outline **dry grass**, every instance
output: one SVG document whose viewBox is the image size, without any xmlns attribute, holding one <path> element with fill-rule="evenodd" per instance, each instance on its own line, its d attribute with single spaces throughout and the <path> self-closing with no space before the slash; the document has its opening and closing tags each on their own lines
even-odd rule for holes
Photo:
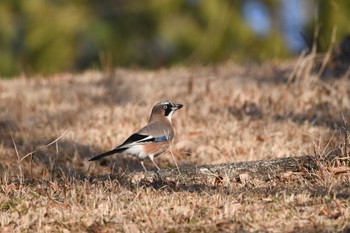
<svg viewBox="0 0 350 233">
<path fill-rule="evenodd" d="M 97 72 L 87 72 L 83 74 L 61 74 L 45 79 L 38 77 L 0 81 L 0 168 L 2 177 L 0 188 L 0 231 L 7 232 L 77 232 L 81 231 L 94 232 L 164 232 L 269 231 L 274 232 L 311 231 L 339 231 L 350 229 L 349 174 L 335 175 L 322 170 L 316 174 L 301 173 L 272 178 L 264 181 L 232 182 L 219 185 L 205 183 L 198 185 L 189 184 L 154 186 L 127 186 L 111 180 L 103 181 L 79 180 L 80 175 L 88 175 L 142 171 L 141 167 L 137 160 L 128 156 L 116 156 L 94 163 L 86 161 L 94 154 L 114 147 L 132 133 L 147 123 L 149 111 L 154 103 L 166 99 L 186 105 L 174 115 L 177 133 L 172 149 L 179 166 L 267 159 L 316 153 L 323 156 L 344 141 L 344 130 L 339 129 L 350 116 L 350 81 L 346 78 L 324 81 L 311 73 L 310 64 L 307 56 L 296 63 L 237 66 L 229 64 L 216 67 L 177 68 L 153 71 L 119 69 L 108 75 Z M 161 168 L 175 167 L 171 154 L 168 152 L 155 159 Z M 19 164 L 17 154 L 21 158 L 36 150 Z M 63 134 L 68 130 L 58 141 L 49 146 L 45 146 Z M 145 163 L 149 168 L 153 168 L 151 163 Z"/>
</svg>

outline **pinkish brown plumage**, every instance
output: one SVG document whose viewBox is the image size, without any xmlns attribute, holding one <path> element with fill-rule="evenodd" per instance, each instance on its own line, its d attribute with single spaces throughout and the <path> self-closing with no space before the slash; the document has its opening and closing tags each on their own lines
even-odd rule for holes
<svg viewBox="0 0 350 233">
<path fill-rule="evenodd" d="M 174 129 L 172 123 L 172 116 L 175 111 L 183 107 L 183 104 L 174 104 L 168 101 L 163 101 L 158 103 L 153 107 L 148 124 L 144 127 L 131 136 L 123 143 L 114 149 L 103 153 L 93 157 L 88 161 L 94 161 L 113 154 L 117 153 L 121 153 L 135 155 L 139 159 L 141 164 L 145 171 L 147 171 L 144 165 L 143 160 L 149 158 L 154 164 L 158 170 L 160 169 L 154 161 L 154 157 L 155 157 L 166 151 L 170 144 L 174 136 Z"/>
</svg>

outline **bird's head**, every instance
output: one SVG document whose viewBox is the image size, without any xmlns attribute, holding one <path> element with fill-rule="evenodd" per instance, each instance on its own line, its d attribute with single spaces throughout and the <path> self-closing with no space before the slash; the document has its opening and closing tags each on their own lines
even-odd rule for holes
<svg viewBox="0 0 350 233">
<path fill-rule="evenodd" d="M 162 101 L 153 106 L 153 110 L 152 108 L 151 119 L 154 117 L 159 116 L 164 116 L 170 120 L 171 122 L 171 118 L 174 112 L 183 107 L 183 105 L 181 104 L 175 104 L 168 101 Z"/>
</svg>

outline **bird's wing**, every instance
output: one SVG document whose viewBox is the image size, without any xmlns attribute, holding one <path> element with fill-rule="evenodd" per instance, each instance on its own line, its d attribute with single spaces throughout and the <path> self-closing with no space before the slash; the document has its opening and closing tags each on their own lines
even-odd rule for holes
<svg viewBox="0 0 350 233">
<path fill-rule="evenodd" d="M 135 133 L 125 140 L 125 142 L 121 144 L 121 145 L 117 147 L 119 148 L 128 147 L 132 145 L 139 144 L 143 143 L 143 142 L 148 140 L 148 139 L 152 138 L 152 137 L 148 135 L 144 135 L 136 133 Z"/>
<path fill-rule="evenodd" d="M 151 136 L 138 134 L 136 133 L 132 135 L 131 135 L 124 143 L 117 147 L 112 150 L 108 151 L 93 157 L 88 161 L 92 161 L 97 160 L 102 158 L 116 153 L 120 153 L 124 151 L 130 147 L 130 146 L 142 144 L 149 142 L 154 141 L 154 138 Z"/>
<path fill-rule="evenodd" d="M 145 135 L 136 133 L 132 135 L 124 142 L 124 143 L 117 147 L 117 148 L 121 149 L 122 148 L 126 148 L 131 146 L 144 144 L 154 142 L 162 142 L 167 141 L 173 138 L 173 134 L 169 134 L 157 137 L 156 137 L 149 135 Z"/>
</svg>

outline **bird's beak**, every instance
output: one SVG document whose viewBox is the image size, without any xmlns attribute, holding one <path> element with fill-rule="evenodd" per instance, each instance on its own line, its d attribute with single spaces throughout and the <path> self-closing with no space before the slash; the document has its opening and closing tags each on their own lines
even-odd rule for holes
<svg viewBox="0 0 350 233">
<path fill-rule="evenodd" d="M 172 110 L 174 110 L 174 111 L 179 109 L 183 107 L 183 104 L 173 104 L 172 106 Z"/>
</svg>

